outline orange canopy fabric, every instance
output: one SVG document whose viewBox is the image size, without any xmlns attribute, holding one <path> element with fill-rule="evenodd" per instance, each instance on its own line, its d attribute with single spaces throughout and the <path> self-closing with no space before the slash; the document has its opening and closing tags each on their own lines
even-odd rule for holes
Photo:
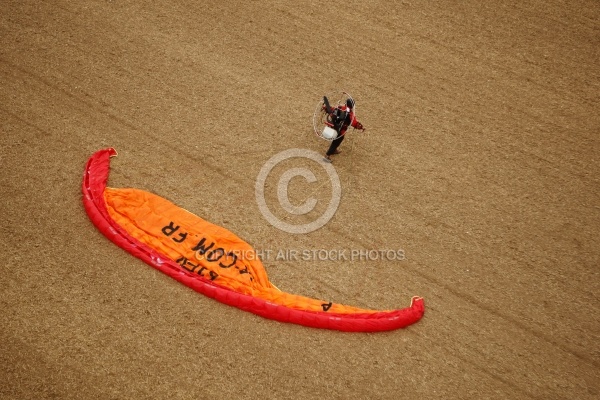
<svg viewBox="0 0 600 400">
<path fill-rule="evenodd" d="M 263 264 L 256 256 L 252 247 L 227 229 L 213 224 L 177 206 L 163 198 L 145 191 L 134 189 L 117 189 L 107 188 L 104 193 L 108 211 L 113 220 L 126 230 L 128 234 L 174 261 L 189 271 L 212 280 L 237 292 L 263 299 L 273 303 L 302 310 L 321 311 L 325 308 L 332 313 L 368 313 L 377 311 L 356 308 L 281 292 L 270 283 Z"/>
</svg>

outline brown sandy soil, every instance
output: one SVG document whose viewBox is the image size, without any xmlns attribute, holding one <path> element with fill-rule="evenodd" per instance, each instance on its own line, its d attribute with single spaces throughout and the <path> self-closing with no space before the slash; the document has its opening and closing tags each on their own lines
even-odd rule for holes
<svg viewBox="0 0 600 400">
<path fill-rule="evenodd" d="M 461 1 L 361 2 L 275 2 L 129 1 L 4 1 L 0 9 L 0 213 L 2 220 L 0 295 L 0 399 L 276 398 L 493 399 L 598 399 L 600 395 L 600 5 L 596 0 L 465 2 Z M 82 206 L 80 186 L 84 163 L 95 150 L 115 146 L 110 186 L 148 189 L 219 225 L 226 226 L 259 249 L 403 249 L 405 261 L 264 260 L 272 281 L 282 290 L 356 306 L 379 309 L 406 307 L 414 294 L 426 298 L 425 319 L 407 329 L 377 334 L 349 334 L 273 322 L 211 300 L 158 272 L 111 243 L 92 225 Z M 351 133 L 333 162 L 342 182 L 342 202 L 328 225 L 308 235 L 290 235 L 269 225 L 254 201 L 254 180 L 267 158 L 294 146 L 324 152 L 326 143 L 312 134 L 312 110 L 321 95 L 342 88 L 356 96 L 359 117 L 368 129 L 365 134 Z M 299 179 L 291 182 L 291 201 L 300 202 L 307 191 L 325 199 L 328 191 Z"/>
</svg>

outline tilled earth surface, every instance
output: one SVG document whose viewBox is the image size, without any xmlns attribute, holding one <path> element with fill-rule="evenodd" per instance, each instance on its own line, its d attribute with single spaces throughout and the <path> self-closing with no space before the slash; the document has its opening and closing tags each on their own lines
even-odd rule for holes
<svg viewBox="0 0 600 400">
<path fill-rule="evenodd" d="M 499 1 L 491 3 L 444 1 L 253 2 L 60 0 L 51 2 L 5 0 L 0 8 L 0 212 L 2 219 L 0 294 L 0 397 L 4 399 L 273 398 L 599 399 L 600 395 L 600 21 L 600 4 L 594 0 Z M 274 322 L 216 302 L 163 275 L 111 243 L 94 227 L 84 211 L 80 187 L 84 164 L 93 151 L 115 147 L 109 186 L 145 188 L 216 224 L 225 226 L 268 255 L 263 261 L 273 283 L 285 291 L 366 308 L 387 309 L 407 307 L 413 294 L 426 298 L 426 317 L 408 329 L 376 334 L 349 334 Z M 297 147 L 324 153 L 327 143 L 312 133 L 312 111 L 323 94 L 343 90 L 354 95 L 366 133 L 350 132 L 333 164 L 341 180 L 342 199 L 334 218 L 322 228 L 306 235 L 288 234 L 268 224 L 255 201 L 255 181 L 264 162 L 281 151 Z M 279 250 L 323 251 L 395 250 L 403 259 L 274 258 Z M 325 204 L 332 188 L 295 177 L 289 185 L 289 201 L 297 206 L 310 196 Z M 276 176 L 269 177 L 265 202 L 277 209 Z M 306 160 L 292 160 L 272 172 L 295 166 L 321 167 Z"/>
</svg>

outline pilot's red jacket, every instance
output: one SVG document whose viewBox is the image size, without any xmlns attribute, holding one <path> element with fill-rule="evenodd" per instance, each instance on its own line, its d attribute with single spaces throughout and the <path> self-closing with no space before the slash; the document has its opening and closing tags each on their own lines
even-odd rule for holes
<svg viewBox="0 0 600 400">
<path fill-rule="evenodd" d="M 355 116 L 353 109 L 350 109 L 349 116 L 345 118 L 345 119 L 339 130 L 339 137 L 343 136 L 346 132 L 349 126 L 351 126 L 357 129 L 362 129 L 362 125 Z M 331 109 L 331 113 L 335 112 L 337 108 L 337 110 L 344 112 L 348 112 L 349 108 L 345 105 L 342 105 Z"/>
</svg>

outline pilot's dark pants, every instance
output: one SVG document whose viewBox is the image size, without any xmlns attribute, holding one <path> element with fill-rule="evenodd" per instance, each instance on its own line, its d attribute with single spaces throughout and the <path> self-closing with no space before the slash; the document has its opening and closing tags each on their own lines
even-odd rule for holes
<svg viewBox="0 0 600 400">
<path fill-rule="evenodd" d="M 330 156 L 334 154 L 339 146 L 342 142 L 344 139 L 345 134 L 341 136 L 332 141 L 328 150 L 326 153 L 327 156 Z"/>
</svg>

